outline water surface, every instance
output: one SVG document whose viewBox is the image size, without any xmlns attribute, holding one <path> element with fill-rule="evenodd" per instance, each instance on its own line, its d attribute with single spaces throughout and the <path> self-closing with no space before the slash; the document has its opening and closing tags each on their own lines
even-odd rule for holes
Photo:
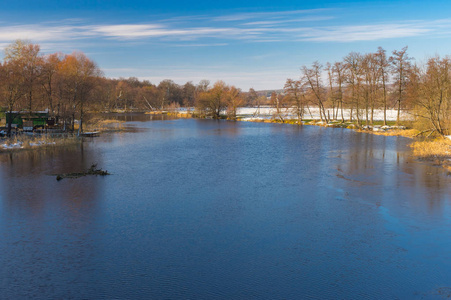
<svg viewBox="0 0 451 300">
<path fill-rule="evenodd" d="M 137 116 L 126 124 L 135 130 L 88 139 L 80 146 L 0 154 L 0 298 L 5 299 L 303 299 L 382 299 L 441 298 L 451 295 L 451 268 L 450 179 L 441 168 L 411 160 L 406 138 L 368 135 L 347 130 L 307 126 L 202 120 L 153 120 L 148 116 Z M 111 172 L 112 176 L 57 180 L 49 174 L 81 171 L 93 163 Z"/>
</svg>

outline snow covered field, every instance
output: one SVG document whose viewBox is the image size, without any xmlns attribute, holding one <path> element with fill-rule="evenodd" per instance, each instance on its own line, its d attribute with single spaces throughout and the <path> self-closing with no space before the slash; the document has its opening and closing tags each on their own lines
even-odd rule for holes
<svg viewBox="0 0 451 300">
<path fill-rule="evenodd" d="M 253 107 L 241 107 L 237 109 L 237 116 L 246 120 L 257 119 L 270 119 L 275 116 L 277 110 L 273 107 L 264 106 L 259 108 Z M 319 109 L 318 107 L 305 108 L 303 119 L 310 119 L 317 120 L 321 119 Z M 293 108 L 285 108 L 280 110 L 283 118 L 296 118 Z M 387 112 L 387 121 L 396 121 L 397 117 L 397 110 L 393 109 L 389 109 Z M 375 109 L 373 119 L 375 121 L 383 121 L 384 117 L 384 112 L 380 109 Z M 413 120 L 413 116 L 407 111 L 401 111 L 400 120 Z M 343 109 L 344 120 L 349 120 L 351 109 Z M 365 110 L 359 110 L 359 116 L 361 120 L 366 120 Z M 186 109 L 188 108 L 180 108 L 178 113 L 186 113 L 194 110 L 194 108 Z M 326 113 L 332 118 L 333 116 L 333 109 L 326 109 Z M 338 112 L 337 120 L 341 120 L 341 109 Z M 356 110 L 352 111 L 354 121 L 356 118 Z M 371 111 L 369 113 L 368 119 L 371 120 Z M 223 115 L 228 112 L 223 111 Z"/>
<path fill-rule="evenodd" d="M 272 107 L 260 107 L 259 109 L 252 107 L 242 107 L 237 109 L 237 115 L 243 117 L 258 117 L 264 119 L 273 117 L 276 112 L 276 109 Z M 304 119 L 320 119 L 320 113 L 318 107 L 312 107 L 309 109 L 305 109 L 304 115 Z M 396 121 L 397 117 L 397 110 L 392 109 L 387 111 L 387 121 Z M 374 111 L 374 121 L 382 121 L 384 118 L 384 111 L 379 109 Z M 296 118 L 292 108 L 289 108 L 281 110 L 283 117 L 287 117 Z M 407 112 L 401 112 L 400 120 L 411 120 L 412 116 Z M 350 109 L 344 109 L 343 114 L 345 119 L 349 119 Z M 361 119 L 365 119 L 365 110 L 360 110 L 359 115 Z M 326 109 L 326 114 L 329 114 L 332 119 L 333 113 L 333 109 Z M 340 120 L 341 118 L 341 111 L 339 110 L 337 119 Z M 353 119 L 357 118 L 356 117 L 356 112 L 357 111 L 353 110 Z M 371 119 L 371 111 L 369 114 L 369 119 Z"/>
</svg>

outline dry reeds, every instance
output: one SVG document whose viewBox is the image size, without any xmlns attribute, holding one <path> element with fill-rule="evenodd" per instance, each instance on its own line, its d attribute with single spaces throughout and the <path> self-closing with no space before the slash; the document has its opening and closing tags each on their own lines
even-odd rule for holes
<svg viewBox="0 0 451 300">
<path fill-rule="evenodd" d="M 382 131 L 369 131 L 357 130 L 360 132 L 366 132 L 371 133 L 375 135 L 392 136 L 401 136 L 405 137 L 412 138 L 416 137 L 418 135 L 419 131 L 415 129 L 390 129 L 392 130 Z"/>
<path fill-rule="evenodd" d="M 451 158 L 451 140 L 447 139 L 441 139 L 420 141 L 416 141 L 410 145 L 413 149 L 413 155 L 419 159 L 428 160 L 435 161 L 433 160 L 438 160 L 442 161 L 447 160 Z"/>
<path fill-rule="evenodd" d="M 103 131 L 101 132 L 110 131 L 120 131 L 124 130 L 124 126 L 123 125 L 124 121 L 115 120 L 107 119 L 93 119 L 89 121 L 89 122 L 85 127 L 85 131 Z"/>
</svg>

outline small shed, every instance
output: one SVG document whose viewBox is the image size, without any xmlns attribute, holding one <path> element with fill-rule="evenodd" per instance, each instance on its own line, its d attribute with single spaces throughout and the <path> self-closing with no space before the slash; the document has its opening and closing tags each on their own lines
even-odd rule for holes
<svg viewBox="0 0 451 300">
<path fill-rule="evenodd" d="M 45 111 L 20 112 L 5 112 L 6 118 L 6 123 L 9 123 L 12 117 L 12 124 L 16 124 L 19 128 L 23 128 L 24 130 L 28 130 L 32 131 L 34 129 L 38 127 L 45 127 L 47 124 L 49 119 L 49 113 L 46 109 Z"/>
</svg>

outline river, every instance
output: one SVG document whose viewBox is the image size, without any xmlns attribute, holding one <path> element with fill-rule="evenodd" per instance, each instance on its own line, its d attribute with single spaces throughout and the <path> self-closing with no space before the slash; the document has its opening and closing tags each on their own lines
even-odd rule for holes
<svg viewBox="0 0 451 300">
<path fill-rule="evenodd" d="M 407 138 L 378 136 L 342 129 L 276 124 L 187 119 L 159 120 L 152 116 L 127 118 L 127 131 L 86 139 L 82 145 L 0 154 L 0 299 L 334 299 L 431 299 L 451 296 L 451 179 L 442 168 L 411 159 Z M 52 174 L 81 171 L 94 163 L 110 172 L 111 176 L 56 180 Z"/>
</svg>

